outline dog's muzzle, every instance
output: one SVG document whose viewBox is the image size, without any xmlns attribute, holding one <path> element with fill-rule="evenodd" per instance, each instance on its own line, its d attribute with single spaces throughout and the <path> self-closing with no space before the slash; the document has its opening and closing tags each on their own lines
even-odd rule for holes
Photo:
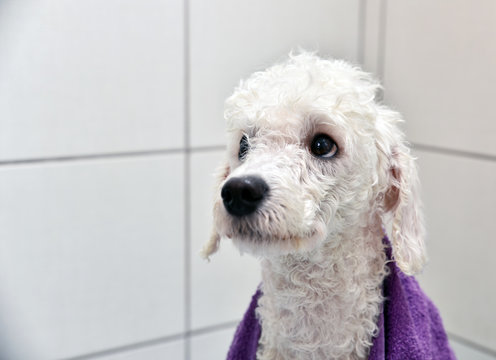
<svg viewBox="0 0 496 360">
<path fill-rule="evenodd" d="M 239 217 L 251 214 L 256 211 L 268 193 L 269 188 L 266 182 L 262 178 L 255 176 L 246 176 L 244 177 L 235 177 L 228 180 L 222 188 L 221 195 L 225 207 L 229 214 Z"/>
</svg>

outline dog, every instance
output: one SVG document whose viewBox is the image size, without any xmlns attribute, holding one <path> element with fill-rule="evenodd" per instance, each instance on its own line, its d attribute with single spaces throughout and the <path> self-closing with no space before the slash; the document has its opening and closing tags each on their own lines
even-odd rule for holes
<svg viewBox="0 0 496 360">
<path fill-rule="evenodd" d="M 210 239 L 203 249 L 204 256 L 209 257 L 217 250 L 222 239 L 230 239 L 240 251 L 249 253 L 261 259 L 262 283 L 256 301 L 255 315 L 261 331 L 256 340 L 256 359 L 364 359 L 370 356 L 375 339 L 382 330 L 379 321 L 385 310 L 384 282 L 391 272 L 390 263 L 394 262 L 404 278 L 417 273 L 423 268 L 426 258 L 418 176 L 415 161 L 398 126 L 403 121 L 400 114 L 381 104 L 376 97 L 382 86 L 370 75 L 345 61 L 323 59 L 312 53 L 289 54 L 288 59 L 263 71 L 257 72 L 241 83 L 226 101 L 225 109 L 229 138 L 226 161 L 219 171 L 213 208 L 214 228 Z M 385 239 L 385 228 L 390 228 L 390 241 Z"/>
</svg>

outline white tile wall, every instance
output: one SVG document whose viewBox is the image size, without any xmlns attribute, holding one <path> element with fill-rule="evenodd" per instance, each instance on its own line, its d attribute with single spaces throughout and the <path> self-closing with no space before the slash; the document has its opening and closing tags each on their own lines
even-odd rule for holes
<svg viewBox="0 0 496 360">
<path fill-rule="evenodd" d="M 440 308 L 447 329 L 459 336 L 489 348 L 496 349 L 496 313 L 493 308 L 496 303 L 496 288 L 493 284 L 495 275 L 493 255 L 496 251 L 494 228 L 494 216 L 496 212 L 496 162 L 470 159 L 421 151 L 416 151 L 419 157 L 428 231 L 428 246 L 430 262 L 421 280 L 423 287 Z"/>
<path fill-rule="evenodd" d="M 240 78 L 285 56 L 291 48 L 320 49 L 320 53 L 356 61 L 362 56 L 366 68 L 385 76 L 387 100 L 406 115 L 410 140 L 436 147 L 490 154 L 484 161 L 457 155 L 442 155 L 425 147 L 419 153 L 430 236 L 429 243 L 431 262 L 421 281 L 439 306 L 450 332 L 496 352 L 493 279 L 490 254 L 495 250 L 490 226 L 495 202 L 494 124 L 490 107 L 494 80 L 494 4 L 489 0 L 467 4 L 461 0 L 398 2 L 383 0 L 240 1 L 158 0 L 139 2 L 127 0 L 68 2 L 53 0 L 0 1 L 0 245 L 0 360 L 86 359 L 223 359 L 234 333 L 232 326 L 242 315 L 260 279 L 257 261 L 246 255 L 241 257 L 227 241 L 209 264 L 199 259 L 198 252 L 210 233 L 213 171 L 223 156 L 219 146 L 224 144 L 223 102 Z M 455 341 L 455 350 L 461 359 L 474 359 L 482 353 Z M 159 149 L 161 154 L 126 157 L 125 153 Z M 84 159 L 44 162 L 35 159 L 74 156 Z M 5 161 L 21 159 L 33 164 L 6 165 Z M 186 134 L 194 149 L 184 149 Z M 183 108 L 189 102 L 190 119 Z M 214 145 L 216 149 L 199 148 Z"/>
<path fill-rule="evenodd" d="M 216 360 L 225 359 L 227 355 L 235 330 L 235 328 L 227 328 L 229 329 L 220 330 L 199 335 L 194 336 L 191 340 L 191 360 Z"/>
<path fill-rule="evenodd" d="M 496 40 L 496 2 L 489 0 L 479 0 L 475 2 L 469 2 L 462 0 L 442 0 L 433 2 L 428 0 L 417 1 L 388 1 L 387 14 L 384 75 L 386 100 L 402 111 L 409 121 L 406 126 L 410 140 L 417 143 L 474 152 L 496 155 L 496 121 L 494 121 L 494 103 L 496 76 Z"/>
<path fill-rule="evenodd" d="M 256 70 L 261 70 L 275 61 L 285 58 L 291 48 L 296 49 L 300 46 L 312 50 L 319 50 L 324 54 L 357 61 L 357 49 L 359 1 L 319 0 L 302 1 L 294 0 L 265 1 L 261 0 L 246 1 L 238 0 L 216 0 L 212 1 L 190 0 L 191 42 L 191 138 L 193 146 L 217 145 L 225 143 L 223 113 L 223 102 L 240 80 Z"/>
<path fill-rule="evenodd" d="M 183 155 L 170 155 L 144 158 L 89 161 L 14 167 L 0 167 L 0 333 L 0 354 L 2 359 L 24 360 L 57 359 L 184 332 L 183 247 Z"/>
<path fill-rule="evenodd" d="M 2 1 L 0 7 L 0 112 L 0 160 L 5 160 L 169 148 L 183 147 L 183 106 L 184 102 L 183 67 L 183 13 L 181 0 L 151 1 L 114 0 L 106 1 L 91 0 L 74 2 L 42 0 Z"/>
<path fill-rule="evenodd" d="M 211 214 L 214 184 L 213 172 L 221 163 L 224 157 L 224 152 L 212 152 L 210 153 L 196 153 L 191 156 L 191 200 L 192 260 L 192 325 L 194 329 L 237 320 L 242 317 L 261 279 L 259 264 L 256 259 L 248 255 L 241 256 L 230 242 L 223 242 L 218 253 L 212 255 L 210 263 L 199 256 L 199 252 L 203 245 L 209 238 L 211 231 L 212 218 Z"/>
</svg>

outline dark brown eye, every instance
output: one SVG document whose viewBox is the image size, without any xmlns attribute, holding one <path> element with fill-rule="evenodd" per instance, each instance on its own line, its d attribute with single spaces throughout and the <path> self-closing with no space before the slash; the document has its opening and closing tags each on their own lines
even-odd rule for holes
<svg viewBox="0 0 496 360">
<path fill-rule="evenodd" d="M 338 149 L 337 145 L 332 138 L 327 135 L 323 134 L 317 134 L 313 139 L 311 143 L 310 149 L 313 155 L 324 158 L 330 158 L 334 157 L 337 153 Z"/>
<path fill-rule="evenodd" d="M 238 155 L 238 159 L 242 161 L 246 156 L 246 155 L 249 150 L 250 146 L 247 138 L 244 134 L 240 141 L 240 143 Z"/>
</svg>

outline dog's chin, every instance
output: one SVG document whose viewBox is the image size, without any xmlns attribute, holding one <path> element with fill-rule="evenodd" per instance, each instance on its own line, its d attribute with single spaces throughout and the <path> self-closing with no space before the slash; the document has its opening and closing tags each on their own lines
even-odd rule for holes
<svg viewBox="0 0 496 360">
<path fill-rule="evenodd" d="M 303 254 L 319 248 L 325 241 L 328 235 L 328 225 L 320 218 L 315 218 L 310 221 L 301 219 L 301 226 L 295 226 L 295 224 L 278 224 L 278 226 L 262 221 L 259 212 L 249 216 L 241 218 L 234 217 L 227 213 L 223 207 L 221 202 L 217 202 L 214 207 L 214 232 L 219 240 L 222 239 L 231 240 L 237 249 L 242 253 L 247 253 L 259 257 L 271 257 L 292 254 Z M 284 229 L 297 228 L 303 230 L 296 232 L 292 232 Z"/>
<path fill-rule="evenodd" d="M 316 226 L 310 233 L 301 235 L 285 234 L 263 234 L 259 233 L 249 234 L 227 233 L 222 236 L 231 240 L 236 247 L 243 253 L 248 253 L 257 257 L 274 257 L 291 254 L 303 254 L 316 249 L 323 243 L 326 237 L 326 232 L 323 226 Z"/>
</svg>

